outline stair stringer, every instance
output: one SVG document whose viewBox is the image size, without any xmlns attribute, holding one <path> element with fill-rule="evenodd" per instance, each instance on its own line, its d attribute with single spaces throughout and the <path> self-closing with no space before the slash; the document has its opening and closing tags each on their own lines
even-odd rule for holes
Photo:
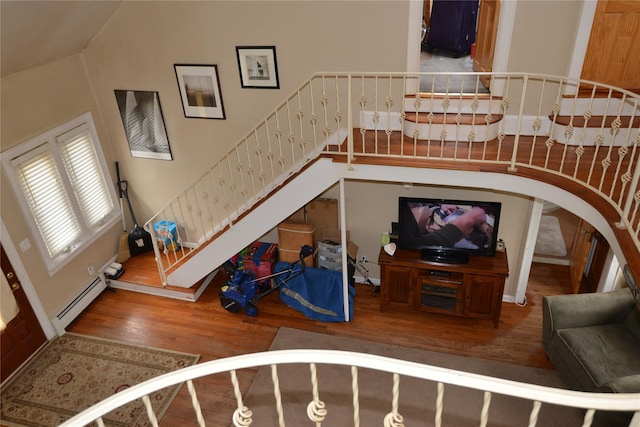
<svg viewBox="0 0 640 427">
<path fill-rule="evenodd" d="M 334 162 L 327 158 L 320 158 L 313 162 L 301 172 L 239 220 L 235 222 L 219 236 L 186 260 L 167 276 L 167 284 L 174 286 L 188 288 L 227 261 L 231 255 L 238 252 L 275 227 L 298 209 L 315 198 L 336 183 L 345 173 L 346 164 Z"/>
</svg>

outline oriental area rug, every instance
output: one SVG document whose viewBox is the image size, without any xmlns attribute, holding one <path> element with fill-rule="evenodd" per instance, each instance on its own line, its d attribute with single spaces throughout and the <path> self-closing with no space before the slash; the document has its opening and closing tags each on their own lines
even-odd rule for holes
<svg viewBox="0 0 640 427">
<path fill-rule="evenodd" d="M 58 425 L 90 406 L 120 391 L 151 378 L 197 363 L 200 355 L 196 355 L 139 346 L 72 333 L 68 333 L 51 341 L 11 379 L 1 389 L 1 405 L 0 420 L 3 425 L 10 426 L 50 427 Z M 103 418 L 106 424 L 126 427 L 145 426 L 149 423 L 143 403 L 139 400 L 115 410 Z M 179 385 L 156 391 L 150 398 L 155 412 L 160 419 L 180 389 Z"/>
<path fill-rule="evenodd" d="M 302 331 L 283 327 L 279 330 L 270 350 L 301 349 L 326 349 L 351 351 L 372 354 L 506 379 L 559 388 L 564 388 L 556 371 L 508 364 L 493 361 L 416 349 L 363 340 Z M 317 370 L 319 397 L 326 404 L 327 414 L 322 426 L 342 427 L 354 426 L 353 397 L 351 386 L 352 377 L 349 366 L 319 364 Z M 286 426 L 312 425 L 307 417 L 307 406 L 313 398 L 309 366 L 302 364 L 278 365 L 278 373 Z M 391 411 L 393 379 L 391 374 L 362 368 L 358 368 L 359 397 L 359 417 L 361 426 L 382 426 L 385 415 Z M 405 426 L 433 426 L 435 417 L 437 383 L 400 376 L 398 412 L 403 416 Z M 447 385 L 444 390 L 442 425 L 456 427 L 479 426 L 480 422 L 484 392 L 462 387 Z M 270 366 L 265 366 L 260 369 L 243 403 L 252 411 L 253 426 L 277 426 L 278 422 Z M 489 411 L 489 425 L 496 427 L 526 426 L 533 405 L 531 401 L 493 394 Z M 552 427 L 581 426 L 584 414 L 579 410 L 555 405 L 543 404 L 538 419 L 538 426 Z"/>
</svg>

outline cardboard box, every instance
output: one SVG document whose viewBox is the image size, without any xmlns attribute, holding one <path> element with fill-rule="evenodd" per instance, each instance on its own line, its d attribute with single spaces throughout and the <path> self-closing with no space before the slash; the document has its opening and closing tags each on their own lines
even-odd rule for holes
<svg viewBox="0 0 640 427">
<path fill-rule="evenodd" d="M 315 226 L 315 234 L 314 238 L 315 242 L 321 241 L 323 230 L 328 229 L 338 229 L 338 219 L 339 215 L 338 208 L 338 202 L 336 199 L 318 198 L 313 200 L 289 217 L 287 220 L 297 221 L 300 222 L 305 221 L 312 222 Z"/>
<path fill-rule="evenodd" d="M 298 260 L 300 252 L 302 246 L 308 245 L 315 249 L 315 227 L 313 223 L 308 221 L 297 221 L 288 219 L 278 225 L 279 249 L 280 261 L 292 263 Z"/>
<path fill-rule="evenodd" d="M 339 244 L 341 243 L 341 230 L 334 228 L 322 230 L 320 242 L 329 241 L 335 242 Z M 346 231 L 347 245 L 347 252 L 350 258 L 356 259 L 358 250 L 358 246 L 350 240 L 350 234 L 349 230 Z"/>
</svg>

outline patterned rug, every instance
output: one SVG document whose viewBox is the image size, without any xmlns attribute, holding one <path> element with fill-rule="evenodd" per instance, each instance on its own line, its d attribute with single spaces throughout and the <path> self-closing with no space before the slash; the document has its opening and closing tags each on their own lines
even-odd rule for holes
<svg viewBox="0 0 640 427">
<path fill-rule="evenodd" d="M 117 392 L 156 376 L 194 364 L 198 361 L 199 355 L 189 354 L 138 346 L 76 334 L 68 333 L 53 340 L 10 380 L 0 389 L 1 405 L 0 420 L 4 426 L 56 426 L 85 409 Z M 143 402 L 133 402 L 114 411 L 104 418 L 105 424 L 130 427 L 149 425 Z M 164 414 L 181 386 L 177 385 L 159 391 L 150 396 L 153 407 L 159 418 Z"/>
</svg>

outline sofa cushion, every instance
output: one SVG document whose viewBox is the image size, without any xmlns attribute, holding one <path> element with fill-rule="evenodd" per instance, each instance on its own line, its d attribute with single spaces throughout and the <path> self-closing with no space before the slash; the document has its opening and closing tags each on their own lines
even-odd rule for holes
<svg viewBox="0 0 640 427">
<path fill-rule="evenodd" d="M 572 372 L 585 391 L 593 391 L 599 386 L 617 378 L 640 373 L 640 342 L 627 329 L 623 322 L 580 328 L 563 329 L 556 332 L 560 342 L 555 350 Z"/>
</svg>

